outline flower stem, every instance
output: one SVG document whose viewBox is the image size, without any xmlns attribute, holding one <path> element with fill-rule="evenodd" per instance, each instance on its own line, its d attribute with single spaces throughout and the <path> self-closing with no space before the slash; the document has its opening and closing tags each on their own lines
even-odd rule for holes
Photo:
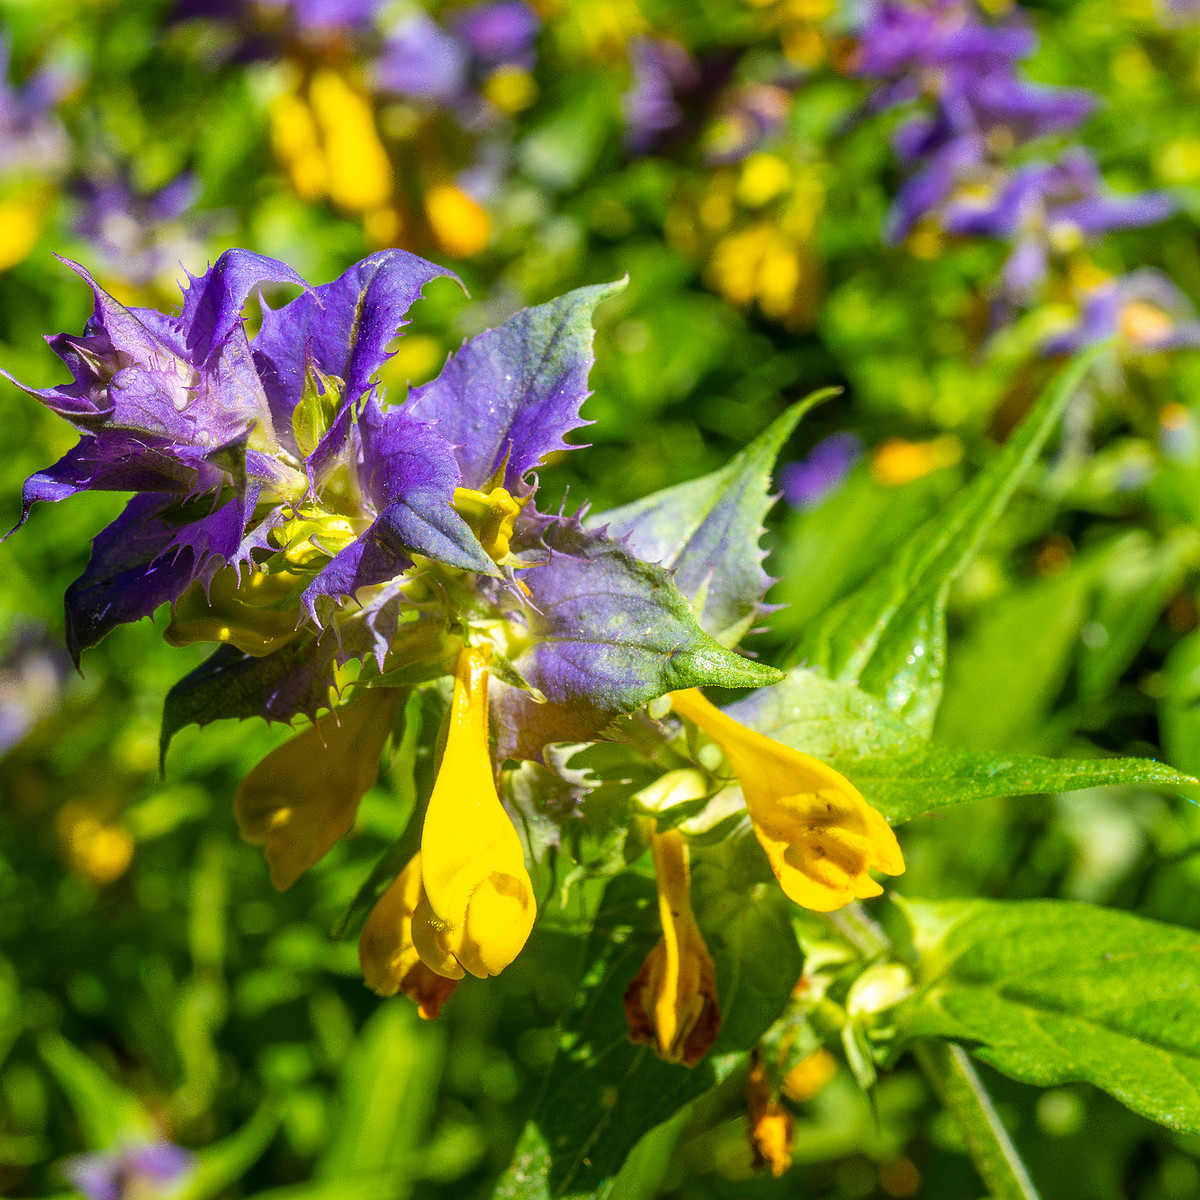
<svg viewBox="0 0 1200 1200">
<path fill-rule="evenodd" d="M 965 1052 L 957 1044 L 941 1041 L 926 1041 L 913 1046 L 914 1056 L 944 1105 L 956 1118 L 964 1132 L 972 1159 L 995 1200 L 1039 1200 L 1038 1193 L 1017 1150 L 1000 1120 L 983 1083 Z"/>
</svg>

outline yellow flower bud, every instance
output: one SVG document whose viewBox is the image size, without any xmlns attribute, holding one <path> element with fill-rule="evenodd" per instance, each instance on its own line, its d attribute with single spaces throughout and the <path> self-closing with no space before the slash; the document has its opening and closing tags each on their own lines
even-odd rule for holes
<svg viewBox="0 0 1200 1200">
<path fill-rule="evenodd" d="M 421 873 L 421 857 L 419 852 L 401 872 L 376 903 L 364 927 L 359 944 L 360 963 L 366 985 L 382 996 L 389 997 L 401 992 L 417 1003 L 422 1019 L 436 1019 L 442 1005 L 457 987 L 457 981 L 435 973 L 421 959 L 413 940 L 413 917 L 419 906 L 427 904 Z"/>
<path fill-rule="evenodd" d="M 687 842 L 677 829 L 650 835 L 655 866 L 663 935 L 624 994 L 624 1003 L 631 1041 L 650 1044 L 660 1058 L 692 1067 L 706 1054 L 718 1034 L 720 1018 L 716 994 L 714 965 L 695 919 L 689 896 L 690 878 Z"/>
<path fill-rule="evenodd" d="M 444 755 L 427 809 L 421 844 L 422 872 L 427 902 L 416 909 L 412 936 L 423 961 L 436 972 L 454 979 L 465 971 L 482 978 L 499 973 L 513 961 L 528 939 L 536 914 L 536 904 L 520 840 L 497 795 L 487 735 L 488 651 L 467 647 L 459 654 Z"/>
<path fill-rule="evenodd" d="M 805 908 L 823 912 L 835 910 L 854 900 L 879 895 L 883 889 L 868 875 L 871 867 L 890 875 L 902 874 L 905 866 L 896 838 L 884 819 L 841 774 L 821 762 L 741 725 L 708 702 L 695 688 L 671 694 L 674 710 L 692 721 L 717 743 L 738 777 L 756 835 L 785 894 Z"/>
<path fill-rule="evenodd" d="M 793 1116 L 780 1102 L 763 1064 L 761 1052 L 756 1050 L 752 1057 L 751 1067 L 746 1086 L 747 1111 L 750 1125 L 750 1140 L 756 1168 L 769 1169 L 772 1176 L 779 1177 L 791 1166 L 795 1121 Z"/>
<path fill-rule="evenodd" d="M 377 687 L 365 691 L 348 704 L 321 716 L 314 724 L 266 756 L 243 780 L 234 798 L 234 812 L 244 841 L 264 846 L 272 882 L 280 891 L 290 888 L 304 871 L 321 859 L 353 825 L 359 803 L 377 777 L 380 755 L 391 729 L 397 690 Z"/>
</svg>

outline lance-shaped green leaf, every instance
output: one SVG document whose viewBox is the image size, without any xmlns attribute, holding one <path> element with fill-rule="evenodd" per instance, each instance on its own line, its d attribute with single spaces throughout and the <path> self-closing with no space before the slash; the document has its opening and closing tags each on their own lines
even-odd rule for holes
<svg viewBox="0 0 1200 1200">
<path fill-rule="evenodd" d="M 729 715 L 776 740 L 828 763 L 849 778 L 890 823 L 897 824 L 927 811 L 986 797 L 1059 792 L 1107 785 L 1128 784 L 1169 787 L 1193 784 L 1197 781 L 1160 762 L 1135 758 L 1060 759 L 967 751 L 936 746 L 888 708 L 884 702 L 850 683 L 831 681 L 817 671 L 793 669 L 781 684 L 757 691 L 727 708 Z"/>
<path fill-rule="evenodd" d="M 691 1069 L 658 1059 L 648 1047 L 629 1042 L 622 997 L 659 937 L 655 887 L 646 878 L 625 874 L 609 884 L 587 948 L 584 972 L 575 1003 L 564 1024 L 561 1043 L 512 1164 L 493 1195 L 499 1200 L 555 1200 L 613 1194 L 607 1186 L 643 1135 L 730 1074 L 785 1006 L 803 965 L 786 898 L 775 888 L 758 889 L 749 900 L 722 871 L 697 866 L 692 901 L 716 968 L 722 1029 L 710 1054 Z"/>
<path fill-rule="evenodd" d="M 772 469 L 778 453 L 802 417 L 815 405 L 837 392 L 827 388 L 794 405 L 720 470 L 588 519 L 587 524 L 621 540 L 638 557 L 673 570 L 676 586 L 691 601 L 701 628 L 725 646 L 735 646 L 753 625 L 771 580 L 761 566 L 766 553 L 760 547 L 764 518 L 775 500 L 770 491 Z"/>
<path fill-rule="evenodd" d="M 978 1058 L 1018 1081 L 1044 1086 L 1084 1081 L 1101 1088 L 1135 1111 L 1178 1131 L 1200 1132 L 1200 933 L 1124 913 L 1075 902 L 910 901 L 903 903 L 919 964 L 919 990 L 894 1010 L 897 1052 L 915 1038 L 944 1037 L 962 1043 Z"/>
<path fill-rule="evenodd" d="M 871 580 L 832 607 L 808 629 L 791 656 L 839 680 L 859 684 L 928 733 L 941 695 L 945 648 L 945 603 L 950 586 L 969 562 L 1042 449 L 1057 420 L 1087 374 L 1098 351 L 1093 351 L 1072 362 L 1055 378 L 991 464 L 975 478 L 946 511 L 918 530 Z"/>
<path fill-rule="evenodd" d="M 546 743 L 591 741 L 615 718 L 671 691 L 706 685 L 741 688 L 774 682 L 781 676 L 774 668 L 753 662 L 720 645 L 698 626 L 688 603 L 665 569 L 637 558 L 621 544 L 568 518 L 545 518 L 541 543 L 549 552 L 548 562 L 521 572 L 520 581 L 530 603 L 510 619 L 525 621 L 527 630 L 517 639 L 529 647 L 511 660 L 518 673 L 546 699 L 540 703 L 524 691 L 500 685 L 495 688 L 492 707 L 500 757 L 538 758 Z"/>
</svg>

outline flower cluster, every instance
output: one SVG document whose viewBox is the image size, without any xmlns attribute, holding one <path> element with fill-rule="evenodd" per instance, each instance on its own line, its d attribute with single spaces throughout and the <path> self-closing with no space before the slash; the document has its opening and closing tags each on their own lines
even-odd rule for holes
<svg viewBox="0 0 1200 1200">
<path fill-rule="evenodd" d="M 296 195 L 310 203 L 326 199 L 340 212 L 361 217 L 368 241 L 375 245 L 431 246 L 455 257 L 470 257 L 486 248 L 492 229 L 488 206 L 498 199 L 509 159 L 506 138 L 508 118 L 532 104 L 538 92 L 531 73 L 541 19 L 523 0 L 492 0 L 454 10 L 444 26 L 423 12 L 403 14 L 389 24 L 379 0 L 361 0 L 356 4 L 298 3 L 269 5 L 188 3 L 177 8 L 176 19 L 218 18 L 240 29 L 241 55 L 278 58 L 286 65 L 286 77 L 269 107 L 273 151 Z"/>
<path fill-rule="evenodd" d="M 838 773 L 741 725 L 706 702 L 697 687 L 769 685 L 780 676 L 727 648 L 753 621 L 766 587 L 754 530 L 749 548 L 699 539 L 695 564 L 668 558 L 639 521 L 602 527 L 580 514 L 538 512 L 536 467 L 567 449 L 587 392 L 594 308 L 620 285 L 585 287 L 477 335 L 401 405 L 389 405 L 374 378 L 422 288 L 448 271 L 402 250 L 381 251 L 315 289 L 282 262 L 234 249 L 188 283 L 178 315 L 124 306 L 89 279 L 96 307 L 81 336 L 59 333 L 49 343 L 73 374 L 68 385 L 23 389 L 74 424 L 81 439 L 60 461 L 26 481 L 22 524 L 34 504 L 96 489 L 134 492 L 123 513 L 96 537 L 88 567 L 66 594 L 68 645 L 75 659 L 112 629 L 170 603 L 169 644 L 219 643 L 212 656 L 171 690 L 164 711 L 164 746 L 181 726 L 230 716 L 312 721 L 245 776 L 233 804 L 244 838 L 264 847 L 273 883 L 287 889 L 351 829 L 413 687 L 452 677 L 435 782 L 420 807 L 404 864 L 369 916 L 359 946 L 366 981 L 383 994 L 405 991 L 432 1017 L 465 973 L 485 978 L 506 968 L 528 940 L 538 910 L 524 847 L 499 794 L 504 761 L 528 760 L 556 770 L 552 744 L 595 742 L 618 720 L 666 697 L 686 726 L 709 735 L 729 768 L 723 777 L 696 761 L 701 793 L 735 788 L 772 871 L 795 902 L 823 912 L 880 890 L 867 872 L 904 869 L 888 825 Z M 663 894 L 664 942 L 626 999 L 635 1036 L 650 1039 L 663 1056 L 692 1063 L 708 1048 L 719 1023 L 711 963 L 687 903 L 687 846 L 677 831 L 650 834 Z M 263 302 L 261 327 L 249 338 L 241 312 L 252 292 L 289 284 L 300 293 L 276 309 Z M 698 614 L 688 601 L 735 548 L 753 567 L 709 587 Z M 670 723 L 648 735 L 665 746 L 685 733 Z M 666 774 L 657 792 L 677 794 L 678 772 Z"/>
<path fill-rule="evenodd" d="M 922 100 L 930 110 L 903 123 L 895 135 L 894 152 L 908 174 L 893 203 L 888 232 L 894 242 L 911 236 L 926 244 L 940 236 L 999 238 L 1011 247 L 999 284 L 999 312 L 1036 303 L 1054 266 L 1077 254 L 1081 247 L 1111 231 L 1152 225 L 1169 217 L 1175 207 L 1167 196 L 1154 192 L 1119 196 L 1108 191 L 1090 153 L 1075 145 L 1053 159 L 1032 159 L 1013 167 L 1013 152 L 1050 134 L 1075 130 L 1095 108 L 1095 95 L 1084 89 L 1041 86 L 1022 78 L 1017 64 L 1036 50 L 1036 36 L 1026 20 L 1013 15 L 1002 21 L 985 21 L 970 0 L 937 0 L 929 5 L 900 0 L 881 0 L 871 6 L 861 30 L 854 71 L 878 82 L 865 107 L 871 113 Z M 1096 340 L 1097 323 L 1085 315 L 1072 338 Z M 1085 311 L 1098 301 L 1088 295 L 1097 284 L 1090 280 L 1078 291 Z M 1121 291 L 1121 285 L 1105 282 L 1102 289 Z"/>
</svg>

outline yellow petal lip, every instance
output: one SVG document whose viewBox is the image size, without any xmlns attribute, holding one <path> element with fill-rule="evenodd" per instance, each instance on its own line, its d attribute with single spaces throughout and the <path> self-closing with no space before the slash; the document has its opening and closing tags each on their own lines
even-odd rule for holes
<svg viewBox="0 0 1200 1200">
<path fill-rule="evenodd" d="M 488 649 L 466 648 L 459 654 L 444 755 L 426 812 L 421 849 L 423 882 L 428 904 L 414 917 L 414 938 L 422 959 L 434 971 L 447 975 L 455 967 L 482 978 L 498 973 L 511 963 L 527 941 L 536 915 L 536 905 L 519 838 L 499 799 L 487 737 Z"/>
<path fill-rule="evenodd" d="M 442 1005 L 456 989 L 457 981 L 434 972 L 422 960 L 413 939 L 414 916 L 423 903 L 427 906 L 421 876 L 420 854 L 410 861 L 376 903 L 364 927 L 359 944 L 359 960 L 366 985 L 381 996 L 389 997 L 401 992 L 417 1003 L 422 1019 L 436 1019 Z"/>
<path fill-rule="evenodd" d="M 695 688 L 670 694 L 674 710 L 696 724 L 717 743 L 739 779 L 752 825 L 783 891 L 795 902 L 814 911 L 830 912 L 854 900 L 880 895 L 882 888 L 868 873 L 873 868 L 891 876 L 904 873 L 904 860 L 894 834 L 882 816 L 868 804 L 854 786 L 831 767 L 742 725 L 712 705 Z"/>
<path fill-rule="evenodd" d="M 272 882 L 280 891 L 289 889 L 304 871 L 321 859 L 352 827 L 360 801 L 377 777 L 381 752 L 391 730 L 397 690 L 378 688 L 367 690 L 347 704 L 320 717 L 317 722 L 271 752 L 244 778 L 235 795 L 234 812 L 244 841 L 264 846 Z"/>
</svg>

